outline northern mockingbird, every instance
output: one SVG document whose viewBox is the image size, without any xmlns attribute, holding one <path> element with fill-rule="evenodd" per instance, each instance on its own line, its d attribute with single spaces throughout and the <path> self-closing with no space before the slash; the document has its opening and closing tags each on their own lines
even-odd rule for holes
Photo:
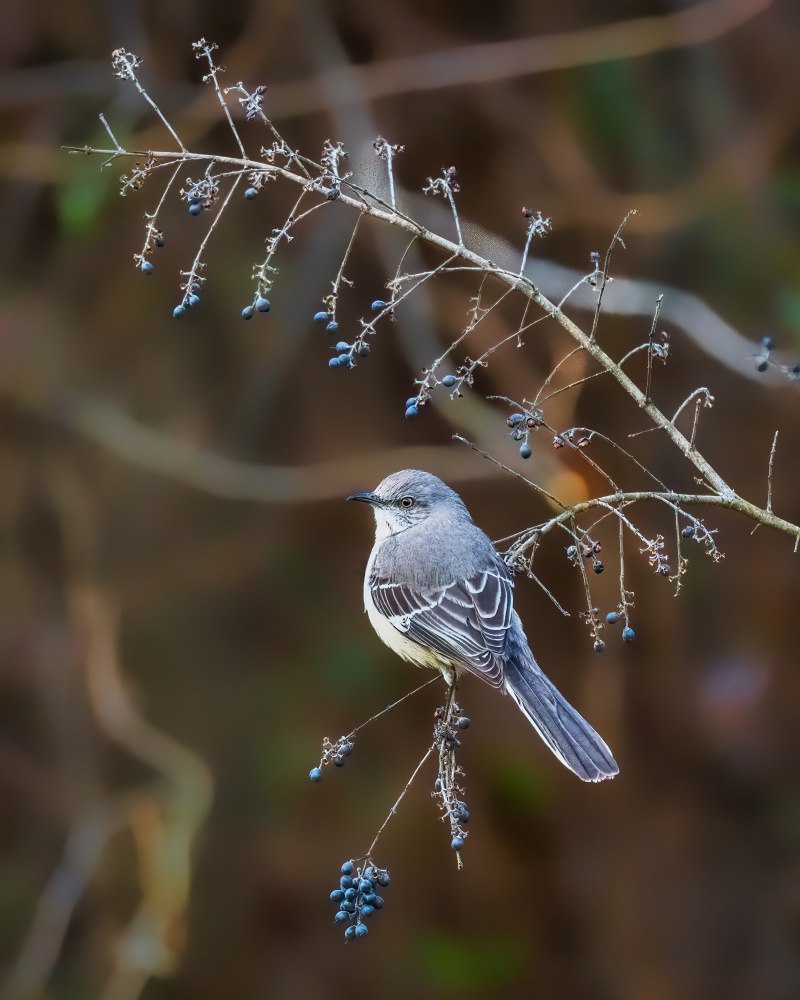
<svg viewBox="0 0 800 1000">
<path fill-rule="evenodd" d="M 436 476 L 419 470 L 404 470 L 386 477 L 372 493 L 357 493 L 347 498 L 371 504 L 376 522 L 376 536 L 365 574 L 364 595 L 366 614 L 381 640 L 403 658 L 419 666 L 439 670 L 451 686 L 464 670 L 511 695 L 554 754 L 583 780 L 598 781 L 618 774 L 618 767 L 606 743 L 568 703 L 539 668 L 529 648 L 519 615 L 513 609 L 512 578 L 488 537 L 474 523 L 462 499 Z"/>
</svg>

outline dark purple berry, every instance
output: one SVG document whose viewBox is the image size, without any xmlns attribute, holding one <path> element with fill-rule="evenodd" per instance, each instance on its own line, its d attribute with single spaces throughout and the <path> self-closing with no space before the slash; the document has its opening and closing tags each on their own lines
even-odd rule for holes
<svg viewBox="0 0 800 1000">
<path fill-rule="evenodd" d="M 601 574 L 604 570 L 604 565 L 600 562 L 595 562 L 593 565 L 593 569 L 596 574 Z"/>
<path fill-rule="evenodd" d="M 375 879 L 380 887 L 387 887 L 390 881 L 390 877 L 388 871 L 378 872 Z"/>
<path fill-rule="evenodd" d="M 163 248 L 165 244 L 163 237 L 160 237 L 155 239 L 155 246 L 158 248 Z"/>
<path fill-rule="evenodd" d="M 769 366 L 768 361 L 762 359 L 756 366 L 756 370 L 761 373 L 766 372 Z"/>
<path fill-rule="evenodd" d="M 601 640 L 597 639 L 594 643 L 593 647 L 595 652 L 600 653 L 604 651 L 605 647 L 605 643 Z"/>
<path fill-rule="evenodd" d="M 358 355 L 363 358 L 367 357 L 370 352 L 370 346 L 365 343 L 361 343 L 358 348 Z"/>
<path fill-rule="evenodd" d="M 361 907 L 361 917 L 369 917 L 374 911 L 374 907 L 368 904 L 366 904 Z"/>
<path fill-rule="evenodd" d="M 507 419 L 507 424 L 512 427 L 516 425 L 524 420 L 524 415 L 520 413 L 512 413 Z"/>
<path fill-rule="evenodd" d="M 527 443 L 523 443 L 520 447 L 519 452 L 521 457 L 526 460 L 530 458 L 532 453 L 531 449 Z"/>
<path fill-rule="evenodd" d="M 255 307 L 257 311 L 264 313 L 269 312 L 271 307 L 269 300 L 260 295 L 256 299 Z"/>
<path fill-rule="evenodd" d="M 471 721 L 468 717 L 461 717 L 457 719 L 456 724 L 460 729 L 464 730 L 470 727 Z"/>
<path fill-rule="evenodd" d="M 688 525 L 683 528 L 681 533 L 683 537 L 688 538 L 694 536 L 694 528 L 692 525 Z"/>
</svg>

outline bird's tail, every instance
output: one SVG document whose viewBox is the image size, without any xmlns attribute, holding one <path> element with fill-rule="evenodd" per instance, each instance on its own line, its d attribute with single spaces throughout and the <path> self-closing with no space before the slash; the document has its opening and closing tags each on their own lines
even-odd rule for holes
<svg viewBox="0 0 800 1000">
<path fill-rule="evenodd" d="M 512 628 L 508 634 L 507 659 L 503 669 L 506 689 L 555 755 L 584 781 L 598 781 L 615 776 L 619 769 L 606 743 L 564 698 L 540 669 L 529 649 L 524 634 L 519 628 Z"/>
</svg>

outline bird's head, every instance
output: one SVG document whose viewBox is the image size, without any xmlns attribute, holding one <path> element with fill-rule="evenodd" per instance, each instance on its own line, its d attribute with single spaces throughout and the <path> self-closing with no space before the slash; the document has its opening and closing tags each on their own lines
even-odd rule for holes
<svg viewBox="0 0 800 1000">
<path fill-rule="evenodd" d="M 459 518 L 470 517 L 459 495 L 437 477 L 421 470 L 403 470 L 387 476 L 372 493 L 357 493 L 346 498 L 371 504 L 375 516 L 378 539 L 399 533 L 431 517 L 446 513 Z"/>
</svg>

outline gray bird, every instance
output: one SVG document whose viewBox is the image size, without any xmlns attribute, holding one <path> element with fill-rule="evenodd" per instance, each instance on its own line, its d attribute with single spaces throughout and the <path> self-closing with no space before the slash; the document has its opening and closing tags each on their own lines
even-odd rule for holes
<svg viewBox="0 0 800 1000">
<path fill-rule="evenodd" d="M 460 496 L 434 475 L 420 470 L 403 470 L 386 477 L 372 493 L 356 493 L 347 498 L 371 504 L 376 522 L 376 536 L 365 574 L 364 595 L 366 614 L 381 640 L 403 658 L 419 666 L 439 670 L 451 686 L 465 670 L 511 695 L 553 753 L 584 781 L 597 781 L 617 775 L 619 769 L 606 743 L 568 703 L 540 669 L 531 652 L 520 620 L 513 608 L 513 580 L 488 537 L 474 523 Z"/>
</svg>

